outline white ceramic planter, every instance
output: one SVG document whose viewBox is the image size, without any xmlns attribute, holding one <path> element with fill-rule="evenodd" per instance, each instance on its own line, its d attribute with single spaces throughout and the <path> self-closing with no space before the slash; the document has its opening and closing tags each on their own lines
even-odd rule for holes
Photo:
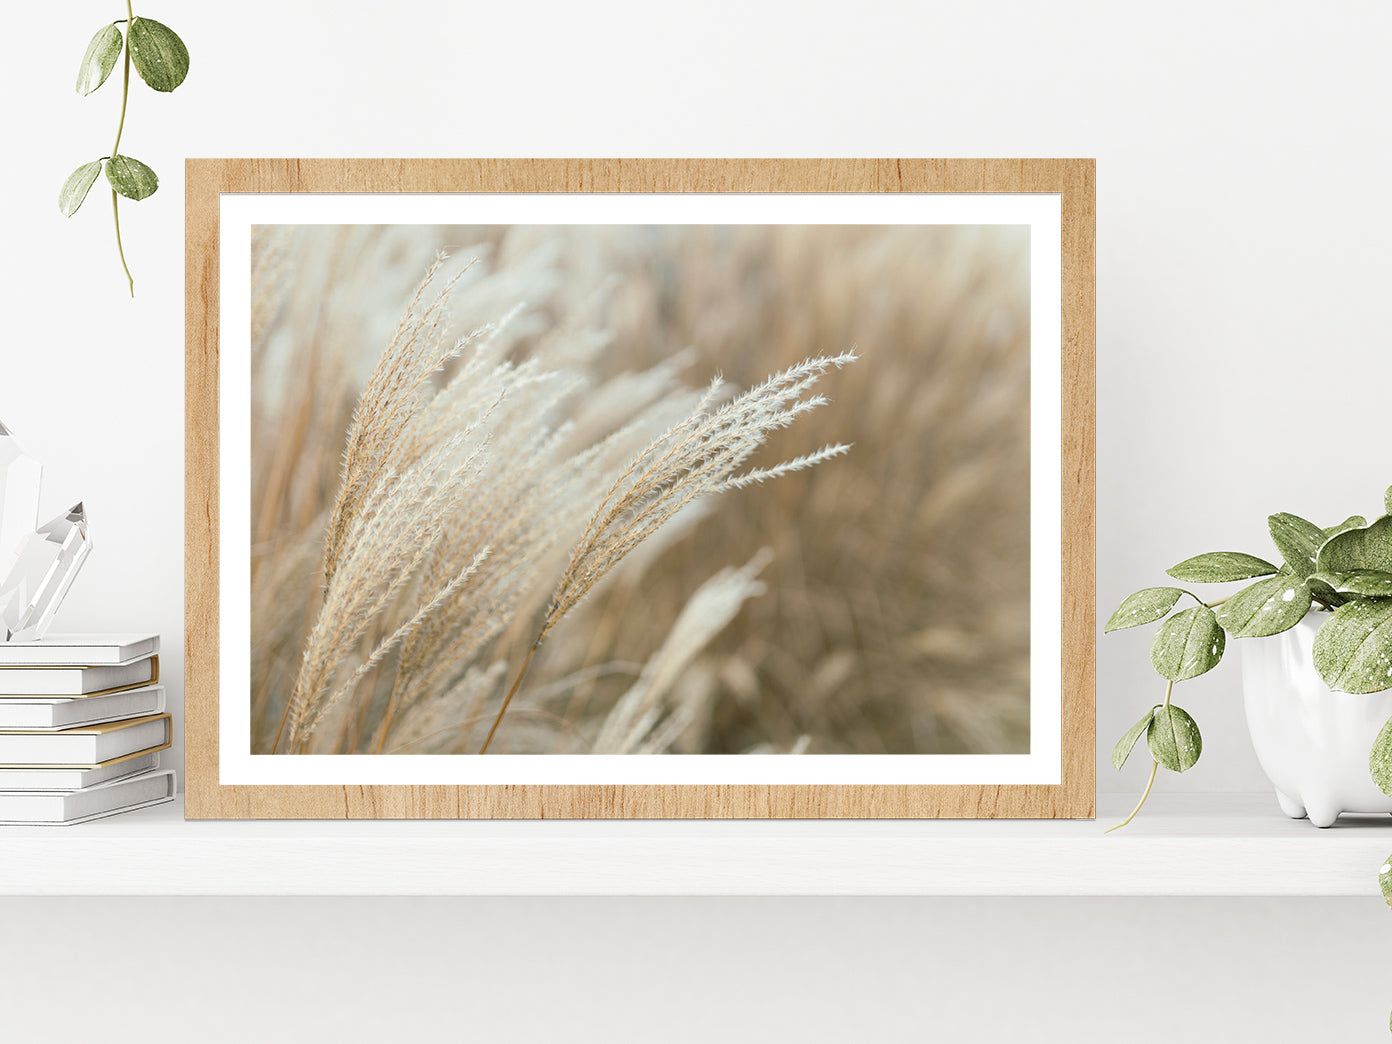
<svg viewBox="0 0 1392 1044">
<path fill-rule="evenodd" d="M 1311 611 L 1297 626 L 1273 637 L 1240 639 L 1245 708 L 1254 748 L 1284 812 L 1293 818 L 1307 817 L 1318 827 L 1330 827 L 1341 812 L 1392 812 L 1392 799 L 1372 782 L 1367 761 L 1372 743 L 1392 712 L 1392 690 L 1362 696 L 1332 691 L 1314 668 L 1312 653 L 1313 638 L 1328 613 Z"/>
</svg>

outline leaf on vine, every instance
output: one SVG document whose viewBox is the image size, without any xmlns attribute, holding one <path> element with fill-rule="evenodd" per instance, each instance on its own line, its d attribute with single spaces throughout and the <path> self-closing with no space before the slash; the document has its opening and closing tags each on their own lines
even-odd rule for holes
<svg viewBox="0 0 1392 1044">
<path fill-rule="evenodd" d="M 1355 570 L 1375 570 L 1392 573 L 1392 516 L 1385 516 L 1366 526 L 1350 528 L 1329 539 L 1319 551 L 1317 564 L 1319 572 L 1349 572 Z"/>
<path fill-rule="evenodd" d="M 1202 749 L 1202 740 L 1197 724 L 1188 713 L 1173 705 L 1165 705 L 1156 709 L 1152 720 L 1147 730 L 1147 743 L 1154 759 L 1166 768 L 1176 772 L 1182 772 L 1192 767 L 1199 759 Z"/>
<path fill-rule="evenodd" d="M 1343 522 L 1336 526 L 1328 528 L 1324 531 L 1326 540 L 1334 536 L 1351 529 L 1367 527 L 1368 523 L 1364 516 L 1355 515 L 1348 518 Z"/>
<path fill-rule="evenodd" d="M 98 31 L 89 43 L 80 66 L 75 89 L 81 95 L 86 96 L 102 85 L 110 75 L 122 51 L 123 39 L 121 32 L 115 25 L 107 25 Z"/>
<path fill-rule="evenodd" d="M 1314 571 L 1317 553 L 1325 538 L 1323 529 L 1300 517 L 1289 513 L 1279 513 L 1269 516 L 1268 524 L 1271 537 L 1291 572 L 1303 579 Z"/>
<path fill-rule="evenodd" d="M 1276 566 L 1257 557 L 1238 552 L 1213 552 L 1192 557 L 1167 570 L 1168 575 L 1179 580 L 1189 582 L 1218 583 L 1271 575 L 1278 571 Z"/>
<path fill-rule="evenodd" d="M 1312 594 L 1312 599 L 1317 599 L 1326 606 L 1336 608 L 1350 601 L 1349 597 L 1339 594 L 1324 578 L 1325 574 L 1314 573 L 1304 581 Z"/>
<path fill-rule="evenodd" d="M 1371 775 L 1374 781 L 1385 794 L 1392 796 L 1392 719 L 1389 719 L 1380 731 L 1374 742 L 1370 752 L 1369 765 Z M 1384 866 L 1383 877 L 1387 877 L 1387 870 Z"/>
<path fill-rule="evenodd" d="M 133 158 L 117 154 L 106 162 L 106 176 L 113 188 L 121 195 L 134 200 L 141 200 L 153 194 L 158 186 L 158 180 L 154 171 L 142 162 Z"/>
<path fill-rule="evenodd" d="M 1225 634 L 1211 609 L 1202 606 L 1177 613 L 1163 623 L 1152 644 L 1151 654 L 1152 664 L 1161 676 L 1171 681 L 1181 681 L 1196 677 L 1210 670 L 1220 662 L 1225 646 Z"/>
<path fill-rule="evenodd" d="M 145 17 L 136 17 L 130 25 L 131 59 L 142 79 L 155 90 L 163 92 L 173 91 L 184 81 L 189 69 L 189 53 L 183 42 L 174 31 L 161 23 Z"/>
<path fill-rule="evenodd" d="M 1354 570 L 1346 572 L 1312 573 L 1311 581 L 1317 579 L 1329 589 L 1341 594 L 1348 594 L 1366 597 L 1392 598 L 1392 572 L 1376 570 Z"/>
<path fill-rule="evenodd" d="M 102 160 L 97 160 L 79 167 L 68 176 L 60 190 L 58 202 L 61 213 L 69 217 L 76 212 L 83 202 L 102 167 Z"/>
<path fill-rule="evenodd" d="M 1313 663 L 1332 690 L 1356 694 L 1379 692 L 1392 688 L 1392 599 L 1375 598 L 1348 602 L 1337 610 L 1321 627 L 1313 642 Z"/>
<path fill-rule="evenodd" d="M 1141 735 L 1146 732 L 1155 714 L 1153 709 L 1128 730 L 1115 746 L 1111 756 L 1111 762 L 1116 770 L 1121 770 Z"/>
<path fill-rule="evenodd" d="M 1157 587 L 1144 589 L 1128 596 L 1112 615 L 1104 627 L 1104 633 L 1151 623 L 1167 615 L 1184 592 L 1175 588 Z"/>
<path fill-rule="evenodd" d="M 1216 612 L 1216 618 L 1227 633 L 1236 638 L 1271 636 L 1289 629 L 1301 621 L 1309 610 L 1312 600 L 1310 590 L 1302 579 L 1287 574 L 1258 581 L 1233 595 Z"/>
</svg>

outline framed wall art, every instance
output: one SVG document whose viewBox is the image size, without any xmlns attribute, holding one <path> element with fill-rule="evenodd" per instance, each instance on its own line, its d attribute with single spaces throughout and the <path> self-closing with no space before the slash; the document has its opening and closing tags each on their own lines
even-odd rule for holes
<svg viewBox="0 0 1392 1044">
<path fill-rule="evenodd" d="M 187 165 L 187 816 L 194 818 L 778 818 L 1089 817 L 1094 814 L 1094 163 L 1090 160 L 190 160 Z"/>
</svg>

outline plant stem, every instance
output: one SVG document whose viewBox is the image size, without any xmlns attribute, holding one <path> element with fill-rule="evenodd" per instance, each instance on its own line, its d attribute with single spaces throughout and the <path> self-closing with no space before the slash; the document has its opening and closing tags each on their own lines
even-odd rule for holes
<svg viewBox="0 0 1392 1044">
<path fill-rule="evenodd" d="M 120 118 L 111 156 L 113 160 L 118 154 L 123 131 L 128 101 L 131 58 L 130 29 L 134 19 L 131 0 L 127 0 L 128 17 L 126 21 L 127 29 L 124 42 L 124 53 L 122 99 Z M 125 258 L 121 237 L 119 221 L 118 194 L 113 186 L 112 193 L 112 200 L 116 239 L 121 263 L 128 280 L 130 295 L 134 298 L 134 282 Z"/>
<path fill-rule="evenodd" d="M 120 231 L 118 201 L 118 195 L 114 188 L 111 191 L 116 239 L 119 257 L 128 280 L 130 296 L 134 297 L 133 279 L 124 255 Z"/>
<path fill-rule="evenodd" d="M 1159 762 L 1153 761 L 1149 778 L 1145 789 L 1137 805 L 1125 819 L 1107 830 L 1103 833 L 1109 833 L 1128 825 L 1137 815 L 1147 800 L 1157 774 Z"/>
<path fill-rule="evenodd" d="M 285 709 L 282 714 L 270 753 L 275 754 L 280 744 L 281 737 L 287 721 L 292 701 L 291 699 L 287 699 Z"/>
<path fill-rule="evenodd" d="M 481 755 L 486 753 L 493 738 L 513 697 L 516 693 L 535 653 L 541 642 L 539 638 L 529 651 L 499 711 L 480 751 Z"/>
<path fill-rule="evenodd" d="M 1159 762 L 1153 759 L 1151 772 L 1145 789 L 1138 803 L 1129 815 L 1121 822 L 1103 832 L 1108 833 L 1121 828 L 1132 822 L 1146 802 L 1153 786 L 1159 766 Z M 1169 708 L 1174 683 L 1173 681 L 1168 681 L 1163 706 Z"/>
<path fill-rule="evenodd" d="M 383 753 L 385 743 L 393 723 L 396 710 L 398 693 L 395 685 L 392 689 L 380 728 L 380 734 L 373 753 L 379 755 Z"/>
</svg>

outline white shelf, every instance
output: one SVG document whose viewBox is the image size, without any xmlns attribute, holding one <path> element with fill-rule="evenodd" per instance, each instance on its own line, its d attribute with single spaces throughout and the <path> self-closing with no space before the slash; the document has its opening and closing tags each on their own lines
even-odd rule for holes
<svg viewBox="0 0 1392 1044">
<path fill-rule="evenodd" d="M 1102 799 L 1098 821 L 498 822 L 184 822 L 182 801 L 70 828 L 0 828 L 0 895 L 978 895 L 1375 896 L 1378 867 L 1392 850 L 1392 816 L 1345 817 L 1327 831 L 1285 818 L 1268 796 L 1155 797 L 1135 823 L 1111 835 L 1103 832 L 1126 813 L 1130 799 Z"/>
</svg>

